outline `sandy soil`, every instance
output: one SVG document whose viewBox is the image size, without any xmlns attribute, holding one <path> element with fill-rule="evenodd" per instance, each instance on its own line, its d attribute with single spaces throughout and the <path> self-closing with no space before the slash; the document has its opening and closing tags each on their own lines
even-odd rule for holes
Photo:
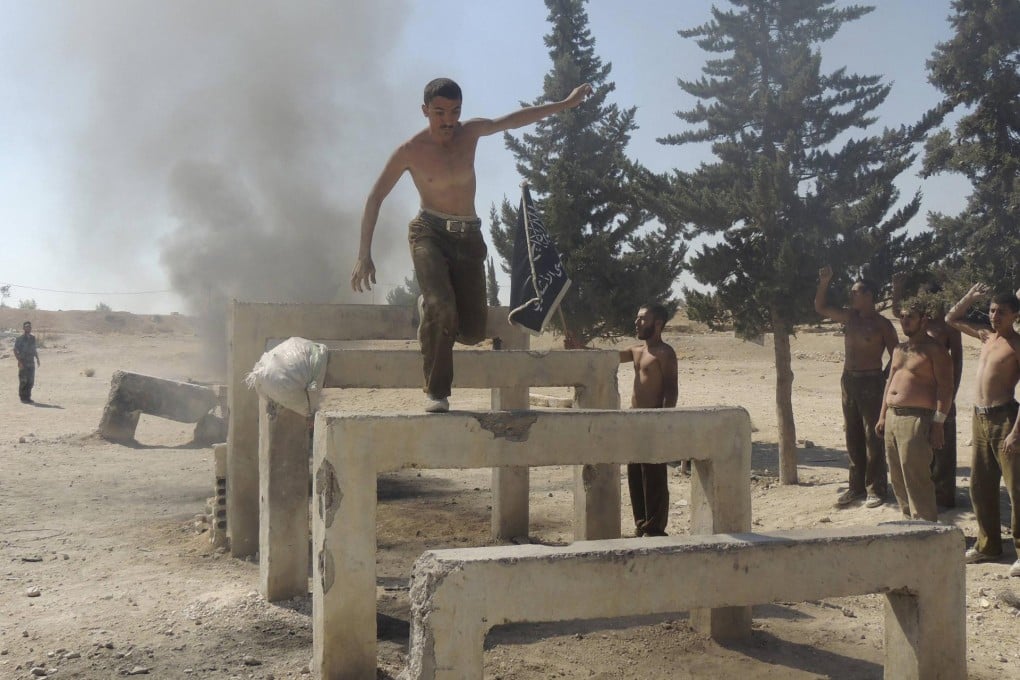
<svg viewBox="0 0 1020 680">
<path fill-rule="evenodd" d="M 309 597 L 271 606 L 257 594 L 257 565 L 213 551 L 202 519 L 213 490 L 212 451 L 190 446 L 191 426 L 142 416 L 136 448 L 114 445 L 94 437 L 114 369 L 132 370 L 174 379 L 223 380 L 203 365 L 203 343 L 183 316 L 150 317 L 96 312 L 31 312 L 42 355 L 33 406 L 18 402 L 12 344 L 26 312 L 0 308 L 0 348 L 0 678 L 110 678 L 142 673 L 157 678 L 307 678 L 311 641 Z M 745 643 L 721 646 L 689 629 L 685 615 L 499 628 L 487 640 L 486 677 L 513 680 L 529 678 L 882 678 L 882 596 L 756 606 L 753 637 Z M 799 486 L 778 485 L 771 339 L 762 347 L 683 325 L 666 334 L 681 358 L 681 406 L 736 404 L 747 408 L 755 425 L 752 488 L 754 526 L 763 530 L 874 523 L 899 518 L 894 506 L 837 510 L 832 503 L 847 481 L 838 388 L 842 341 L 834 327 L 804 329 L 794 343 L 795 405 L 801 449 Z M 405 471 L 379 480 L 380 678 L 394 678 L 404 663 L 408 634 L 407 580 L 412 562 L 425 548 L 487 544 L 489 520 L 489 473 L 480 471 Z M 1020 678 L 1020 611 L 1017 607 L 1020 580 L 1006 577 L 1010 551 L 1002 563 L 967 567 L 969 673 L 972 678 Z M 550 543 L 570 541 L 571 469 L 545 468 L 532 471 L 532 540 Z M 959 421 L 960 457 L 958 507 L 942 516 L 973 538 L 975 527 L 967 493 L 974 345 L 968 345 Z M 325 407 L 416 411 L 422 399 L 417 391 L 352 391 L 327 395 Z M 688 532 L 689 482 L 672 468 L 670 534 Z M 487 392 L 465 391 L 454 395 L 452 408 L 485 408 Z M 632 375 L 622 366 L 619 384 L 626 390 Z M 630 531 L 629 503 L 623 509 L 625 533 Z M 556 340 L 541 337 L 534 346 L 551 347 Z"/>
</svg>

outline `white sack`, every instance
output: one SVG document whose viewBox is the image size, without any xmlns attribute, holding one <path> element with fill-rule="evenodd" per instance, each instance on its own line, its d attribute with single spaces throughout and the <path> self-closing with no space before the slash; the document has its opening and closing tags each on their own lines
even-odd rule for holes
<svg viewBox="0 0 1020 680">
<path fill-rule="evenodd" d="M 326 346 L 303 338 L 291 337 L 262 355 L 244 381 L 249 388 L 254 388 L 260 395 L 302 415 L 309 416 L 317 410 L 327 363 L 328 351 Z"/>
</svg>

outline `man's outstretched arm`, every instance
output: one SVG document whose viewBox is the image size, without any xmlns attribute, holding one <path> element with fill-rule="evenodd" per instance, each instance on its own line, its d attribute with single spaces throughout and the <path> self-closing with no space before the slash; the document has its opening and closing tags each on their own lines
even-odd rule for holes
<svg viewBox="0 0 1020 680">
<path fill-rule="evenodd" d="M 509 114 L 493 119 L 473 119 L 465 122 L 464 126 L 472 129 L 480 136 L 485 136 L 512 129 L 523 127 L 537 122 L 549 116 L 577 106 L 593 91 L 591 85 L 586 83 L 575 88 L 566 99 L 556 102 L 524 108 Z"/>
</svg>

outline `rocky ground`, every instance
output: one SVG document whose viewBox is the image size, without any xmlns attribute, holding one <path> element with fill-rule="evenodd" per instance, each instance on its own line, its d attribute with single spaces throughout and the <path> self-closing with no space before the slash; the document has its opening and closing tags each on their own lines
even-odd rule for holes
<svg viewBox="0 0 1020 680">
<path fill-rule="evenodd" d="M 257 593 L 257 563 L 233 559 L 210 546 L 204 514 L 214 486 L 211 449 L 190 446 L 191 426 L 143 416 L 133 448 L 111 444 L 94 437 L 114 369 L 131 370 L 174 379 L 223 380 L 221 373 L 206 366 L 204 343 L 184 316 L 0 310 L 0 678 L 60 677 L 102 679 L 139 674 L 157 678 L 308 678 L 311 647 L 310 598 L 269 605 Z M 685 615 L 504 627 L 492 631 L 486 644 L 486 677 L 513 680 L 529 678 L 882 678 L 883 600 L 881 595 L 755 607 L 753 637 L 744 643 L 722 646 L 690 630 Z M 798 486 L 778 485 L 771 338 L 762 347 L 680 323 L 666 335 L 681 356 L 681 406 L 736 404 L 747 408 L 755 425 L 752 500 L 756 530 L 876 523 L 899 518 L 895 507 L 835 509 L 832 503 L 847 481 L 839 401 L 842 340 L 835 327 L 803 329 L 794 342 L 794 400 L 801 448 Z M 404 663 L 408 634 L 407 580 L 413 560 L 426 548 L 489 543 L 488 471 L 404 471 L 379 479 L 380 678 L 395 677 Z M 1012 552 L 1002 562 L 967 567 L 968 669 L 972 679 L 1020 678 L 1020 580 L 1005 576 Z M 571 469 L 545 468 L 532 471 L 532 540 L 558 544 L 571 540 Z M 976 529 L 967 495 L 971 393 L 976 346 L 970 344 L 960 400 L 960 455 L 958 507 L 942 516 L 972 539 Z M 27 313 L 42 344 L 34 406 L 19 403 L 12 343 Z M 323 407 L 418 411 L 421 397 L 417 390 L 329 393 Z M 689 482 L 672 468 L 670 534 L 688 531 Z M 465 391 L 454 396 L 452 408 L 485 408 L 487 392 Z M 625 391 L 633 376 L 625 365 L 619 375 Z M 534 346 L 551 347 L 556 339 L 543 337 Z M 623 504 L 624 528 L 629 528 L 629 505 Z"/>
</svg>

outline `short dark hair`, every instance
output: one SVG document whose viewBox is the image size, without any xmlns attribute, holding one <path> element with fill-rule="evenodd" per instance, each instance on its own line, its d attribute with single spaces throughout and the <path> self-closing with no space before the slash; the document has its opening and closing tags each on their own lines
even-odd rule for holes
<svg viewBox="0 0 1020 680">
<path fill-rule="evenodd" d="M 863 287 L 864 291 L 872 295 L 873 298 L 876 295 L 878 288 L 876 284 L 872 280 L 865 278 L 858 278 L 853 284 L 859 284 Z"/>
<path fill-rule="evenodd" d="M 1001 292 L 993 296 L 991 302 L 1001 306 L 1005 305 L 1011 308 L 1014 313 L 1020 312 L 1020 300 L 1013 292 Z"/>
<path fill-rule="evenodd" d="M 23 324 L 23 328 L 32 325 L 32 322 L 30 321 L 25 321 Z"/>
<path fill-rule="evenodd" d="M 666 307 L 660 303 L 643 304 L 641 308 L 650 312 L 652 316 L 653 320 L 657 320 L 662 321 L 664 328 L 669 319 L 669 313 Z"/>
<path fill-rule="evenodd" d="M 429 82 L 424 89 L 424 104 L 429 104 L 432 99 L 438 96 L 457 101 L 463 101 L 462 92 L 460 87 L 454 80 L 447 78 L 438 78 Z"/>
</svg>

